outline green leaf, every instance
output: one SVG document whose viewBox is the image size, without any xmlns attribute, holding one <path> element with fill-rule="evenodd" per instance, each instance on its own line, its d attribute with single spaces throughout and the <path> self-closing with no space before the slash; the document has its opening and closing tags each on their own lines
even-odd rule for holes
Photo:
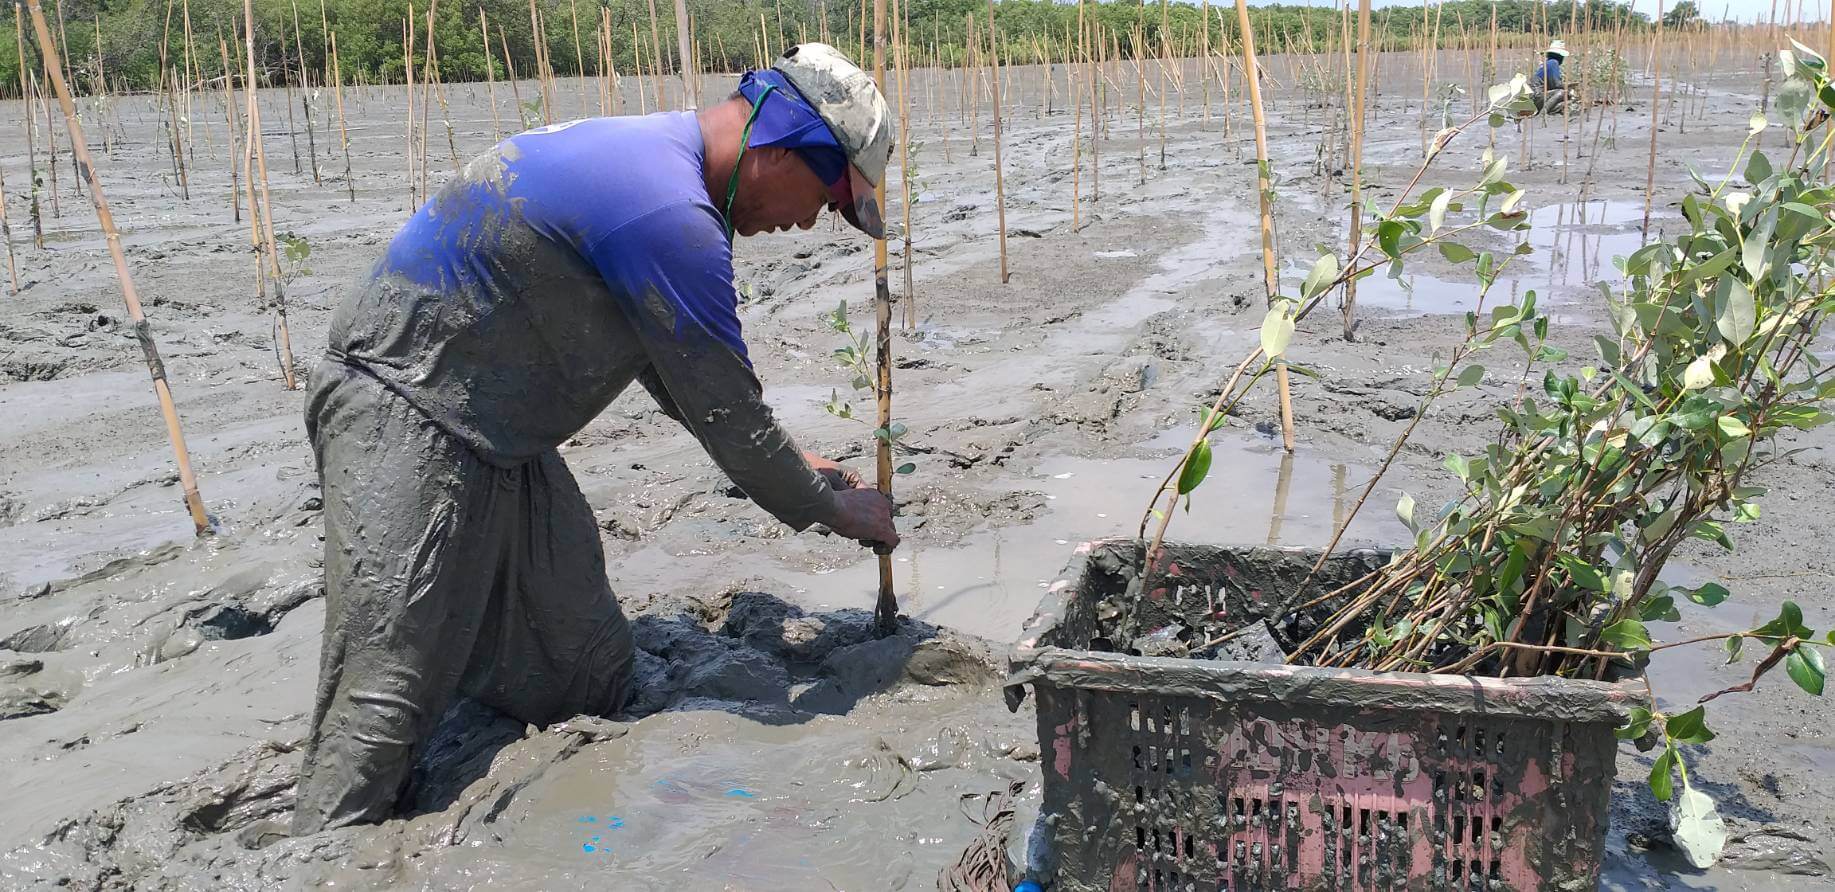
<svg viewBox="0 0 1835 892">
<path fill-rule="evenodd" d="M 1749 436 L 1751 432 L 1744 422 L 1732 415 L 1721 415 L 1716 418 L 1717 425 L 1723 434 L 1730 438 L 1737 438 Z"/>
<path fill-rule="evenodd" d="M 1337 278 L 1339 271 L 1338 260 L 1333 254 L 1324 254 L 1317 259 L 1302 284 L 1302 299 L 1310 299 L 1322 291 Z"/>
<path fill-rule="evenodd" d="M 1643 737 L 1647 732 L 1652 720 L 1652 714 L 1649 709 L 1642 707 L 1633 707 L 1628 711 L 1626 724 L 1615 730 L 1615 736 L 1621 740 L 1636 740 Z"/>
<path fill-rule="evenodd" d="M 1206 478 L 1211 465 L 1213 456 L 1208 440 L 1200 439 L 1187 460 L 1178 480 L 1177 491 L 1179 495 L 1189 494 Z"/>
<path fill-rule="evenodd" d="M 914 463 L 907 462 L 894 469 L 894 473 L 902 475 L 907 475 L 912 473 L 917 469 Z"/>
<path fill-rule="evenodd" d="M 1649 648 L 1652 642 L 1643 623 L 1632 619 L 1623 619 L 1608 626 L 1600 632 L 1600 638 L 1602 642 L 1623 650 L 1644 650 Z"/>
<path fill-rule="evenodd" d="M 1379 247 L 1385 255 L 1391 258 L 1399 257 L 1399 242 L 1406 229 L 1403 223 L 1395 220 L 1383 220 L 1378 227 L 1377 234 Z"/>
<path fill-rule="evenodd" d="M 1639 618 L 1646 622 L 1656 621 L 1675 622 L 1680 620 L 1680 614 L 1676 607 L 1672 596 L 1666 595 L 1650 599 L 1639 605 Z"/>
<path fill-rule="evenodd" d="M 1705 706 L 1698 706 L 1687 712 L 1668 717 L 1665 721 L 1665 732 L 1670 739 L 1680 743 L 1704 744 L 1714 739 L 1716 735 L 1705 725 Z"/>
<path fill-rule="evenodd" d="M 1691 602 L 1704 606 L 1713 607 L 1725 601 L 1730 596 L 1730 592 L 1722 585 L 1710 582 L 1694 589 L 1682 589 Z"/>
<path fill-rule="evenodd" d="M 1689 268 L 1682 277 L 1682 284 L 1688 284 L 1718 275 L 1726 270 L 1732 264 L 1740 249 L 1733 247 L 1729 247 L 1709 259 Z"/>
<path fill-rule="evenodd" d="M 1773 172 L 1770 162 L 1762 152 L 1754 151 L 1748 161 L 1745 176 L 1748 183 L 1756 186 L 1770 177 Z"/>
<path fill-rule="evenodd" d="M 1672 805 L 1670 816 L 1673 842 L 1692 866 L 1698 869 L 1710 868 L 1720 859 L 1730 835 L 1711 797 L 1689 786 L 1685 782 L 1684 789 Z"/>
<path fill-rule="evenodd" d="M 1443 462 L 1444 466 L 1455 474 L 1462 480 L 1469 480 L 1471 473 L 1470 464 L 1466 458 L 1456 453 L 1452 453 L 1446 456 Z"/>
<path fill-rule="evenodd" d="M 1445 259 L 1449 262 L 1457 264 L 1468 262 L 1473 259 L 1476 255 L 1471 249 L 1459 243 L 1448 241 L 1442 241 L 1438 243 L 1440 252 Z"/>
<path fill-rule="evenodd" d="M 1799 644 L 1785 659 L 1787 675 L 1802 689 L 1810 694 L 1819 696 L 1823 693 L 1826 673 L 1822 655 L 1813 645 Z"/>
<path fill-rule="evenodd" d="M 1673 766 L 1676 755 L 1674 748 L 1666 747 L 1663 753 L 1657 757 L 1648 778 L 1650 788 L 1655 796 L 1661 801 L 1669 801 L 1673 794 Z"/>
<path fill-rule="evenodd" d="M 1279 357 L 1283 354 L 1290 343 L 1295 330 L 1295 320 L 1286 301 L 1280 301 L 1267 312 L 1260 333 L 1260 343 L 1265 354 L 1271 360 Z"/>
<path fill-rule="evenodd" d="M 1436 233 L 1442 227 L 1447 210 L 1453 195 L 1451 191 L 1441 191 L 1432 201 L 1429 212 L 1429 233 Z"/>
<path fill-rule="evenodd" d="M 1697 390 L 1705 388 L 1713 384 L 1714 378 L 1711 361 L 1707 356 L 1703 355 L 1691 361 L 1685 369 L 1683 376 L 1683 385 L 1685 390 Z"/>
<path fill-rule="evenodd" d="M 1397 517 L 1412 530 L 1416 529 L 1416 524 L 1414 518 L 1416 503 L 1411 495 L 1404 493 L 1398 501 L 1396 508 Z"/>
<path fill-rule="evenodd" d="M 1756 320 L 1756 308 L 1753 296 L 1744 284 L 1730 277 L 1726 281 L 1730 283 L 1726 301 L 1716 321 L 1716 329 L 1735 349 L 1743 345 L 1753 336 Z"/>
<path fill-rule="evenodd" d="M 1741 653 L 1744 637 L 1739 635 L 1734 635 L 1723 640 L 1723 650 L 1727 656 L 1726 664 L 1731 665 L 1739 659 Z"/>
</svg>

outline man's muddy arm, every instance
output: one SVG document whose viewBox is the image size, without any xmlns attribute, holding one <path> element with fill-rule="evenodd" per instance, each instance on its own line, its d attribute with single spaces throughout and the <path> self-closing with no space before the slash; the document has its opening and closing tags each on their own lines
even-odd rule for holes
<svg viewBox="0 0 1835 892">
<path fill-rule="evenodd" d="M 662 410 L 693 433 L 718 466 L 756 503 L 791 528 L 801 531 L 816 523 L 830 523 L 836 511 L 832 485 L 809 465 L 789 434 L 778 425 L 753 372 L 722 344 L 707 342 L 697 350 L 672 337 L 656 337 L 644 332 L 653 365 L 638 377 Z"/>
</svg>

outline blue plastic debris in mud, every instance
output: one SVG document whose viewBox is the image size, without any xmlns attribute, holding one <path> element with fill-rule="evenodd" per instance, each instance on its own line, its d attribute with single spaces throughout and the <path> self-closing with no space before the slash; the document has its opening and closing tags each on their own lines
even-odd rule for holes
<svg viewBox="0 0 1835 892">
<path fill-rule="evenodd" d="M 744 798 L 748 799 L 755 798 L 755 794 L 748 790 L 736 787 L 728 790 L 725 796 Z"/>
</svg>

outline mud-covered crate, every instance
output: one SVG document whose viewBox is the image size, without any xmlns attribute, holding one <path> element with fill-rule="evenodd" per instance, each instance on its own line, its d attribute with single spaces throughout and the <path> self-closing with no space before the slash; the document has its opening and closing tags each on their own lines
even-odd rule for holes
<svg viewBox="0 0 1835 892">
<path fill-rule="evenodd" d="M 1139 592 L 1140 546 L 1130 539 L 1085 543 L 1048 593 L 1017 646 L 1009 695 L 1015 704 L 1027 686 L 1035 693 L 1045 785 L 1033 868 L 1052 890 L 1451 890 L 1594 889 L 1601 859 L 1616 746 L 1613 730 L 1643 694 L 1633 685 L 1544 678 L 1508 679 L 1324 669 L 1281 665 L 1278 649 L 1255 662 L 1229 658 L 1229 644 L 1212 644 L 1219 630 L 1254 630 L 1268 648 L 1289 648 L 1325 610 L 1293 611 L 1317 551 L 1170 545 L 1151 592 Z M 1366 549 L 1333 555 L 1305 594 L 1335 590 L 1385 564 L 1388 555 Z"/>
</svg>

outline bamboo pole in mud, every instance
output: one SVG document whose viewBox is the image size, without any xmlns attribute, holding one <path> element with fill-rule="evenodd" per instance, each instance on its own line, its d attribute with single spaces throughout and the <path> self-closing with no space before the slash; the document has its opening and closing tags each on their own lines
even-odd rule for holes
<svg viewBox="0 0 1835 892">
<path fill-rule="evenodd" d="M 662 74 L 663 69 L 658 20 L 654 0 L 648 0 L 648 7 L 650 24 L 652 52 L 652 72 L 655 86 L 657 107 L 659 111 L 667 108 Z"/>
<path fill-rule="evenodd" d="M 1257 181 L 1260 211 L 1259 229 L 1267 300 L 1271 304 L 1278 295 L 1279 285 L 1272 200 L 1271 167 L 1268 152 L 1265 119 L 1260 87 L 1260 69 L 1246 0 L 1236 0 L 1240 29 L 1245 80 L 1247 84 L 1253 118 L 1257 158 Z M 1277 359 L 1275 367 L 1278 386 L 1284 449 L 1291 452 L 1295 447 L 1289 380 L 1285 364 Z"/>
<path fill-rule="evenodd" d="M 0 169 L 0 238 L 4 238 L 6 249 L 9 278 L 12 291 L 16 296 L 20 291 L 16 263 L 14 246 L 9 217 L 6 211 L 7 202 L 3 169 Z"/>
<path fill-rule="evenodd" d="M 877 364 L 876 390 L 879 428 L 888 431 L 892 424 L 892 402 L 891 303 L 888 282 L 888 257 L 886 240 L 882 238 L 874 240 L 874 258 Z M 896 631 L 898 607 L 894 588 L 890 549 L 876 549 L 879 587 L 875 611 L 876 632 L 883 637 Z M 885 79 L 884 64 L 885 48 L 886 0 L 875 0 L 874 58 L 875 80 L 883 96 Z M 877 489 L 891 502 L 893 473 L 890 436 L 875 437 Z M 879 207 L 884 207 L 886 179 L 882 176 L 875 190 Z"/>
<path fill-rule="evenodd" d="M 168 69 L 166 75 L 166 102 L 171 115 L 171 130 L 175 165 L 178 171 L 182 197 L 184 201 L 189 201 L 188 173 L 185 161 L 185 147 L 176 99 L 173 90 L 178 77 L 176 71 Z"/>
<path fill-rule="evenodd" d="M 1363 146 L 1364 118 L 1371 64 L 1371 0 L 1358 0 L 1358 29 L 1355 82 L 1356 86 L 1349 118 L 1351 130 L 1348 165 L 1351 171 L 1351 193 L 1347 256 L 1354 255 L 1362 238 L 1362 221 L 1363 207 L 1361 165 Z M 1356 277 L 1350 277 L 1344 285 L 1342 305 L 1343 334 L 1346 341 L 1355 340 Z"/>
<path fill-rule="evenodd" d="M 143 312 L 127 263 L 120 237 L 88 151 L 81 124 L 67 84 L 57 62 L 58 54 L 38 0 L 27 0 L 41 53 L 49 62 L 47 68 L 72 140 L 73 151 L 79 160 L 78 170 L 89 179 L 89 195 L 105 238 L 124 301 L 151 377 L 153 386 L 174 452 L 185 502 L 198 536 L 210 531 L 211 523 L 203 505 L 176 409 L 159 352 Z"/>
<path fill-rule="evenodd" d="M 1206 66 L 1210 64 L 1211 55 L 1208 0 L 1201 0 L 1199 23 L 1199 61 L 1197 74 L 1200 81 L 1202 97 L 1201 106 L 1202 128 L 1207 129 L 1210 122 L 1210 94 L 1209 89 L 1210 81 L 1205 72 Z"/>
<path fill-rule="evenodd" d="M 232 213 L 234 222 L 240 223 L 240 203 L 241 184 L 237 162 L 237 122 L 235 110 L 235 93 L 232 70 L 226 42 L 219 26 L 218 39 L 223 72 L 223 97 L 225 105 L 225 115 L 229 141 L 229 169 L 232 188 Z"/>
<path fill-rule="evenodd" d="M 478 9 L 481 35 L 487 76 L 487 89 L 493 132 L 493 144 L 502 140 L 495 85 L 494 70 L 487 17 L 484 8 L 480 5 Z"/>
<path fill-rule="evenodd" d="M 1002 93 L 999 37 L 995 14 L 995 0 L 988 0 L 989 62 L 993 92 L 993 104 L 992 119 L 995 168 L 997 223 L 999 254 L 999 283 L 1004 284 L 1009 282 L 1004 201 L 1004 175 L 1002 167 L 1002 121 L 1001 98 Z M 883 4 L 886 0 L 875 0 L 876 4 Z"/>
<path fill-rule="evenodd" d="M 279 358 L 284 388 L 289 391 L 297 389 L 287 316 L 283 280 L 281 276 L 271 215 L 272 209 L 258 101 L 254 75 L 253 0 L 244 0 L 246 50 L 248 54 L 248 143 L 254 153 L 256 176 L 249 177 L 250 204 L 255 218 L 260 220 L 267 266 L 271 271 Z M 259 202 L 255 191 L 259 183 Z"/>
<path fill-rule="evenodd" d="M 1099 20 L 1093 19 L 1084 37 L 1084 58 L 1088 76 L 1086 80 L 1091 113 L 1090 118 L 1091 125 L 1090 142 L 1092 158 L 1092 205 L 1100 201 L 1100 190 L 1101 86 L 1102 73 L 1099 68 L 1100 43 Z M 1093 41 L 1096 45 L 1096 51 L 1093 56 L 1089 47 Z"/>
<path fill-rule="evenodd" d="M 1141 23 L 1137 21 L 1133 37 L 1134 59 L 1137 76 L 1137 141 L 1139 184 L 1144 187 L 1146 176 L 1144 123 L 1146 96 L 1144 69 L 1144 29 Z M 1144 11 L 1145 0 L 1141 0 L 1140 9 Z"/>
<path fill-rule="evenodd" d="M 308 135 L 308 156 L 315 185 L 323 185 L 316 154 L 316 137 L 311 104 L 311 89 L 308 78 L 296 0 L 292 0 L 291 5 L 297 70 L 301 83 L 301 105 Z"/>
<path fill-rule="evenodd" d="M 1658 0 L 1658 9 L 1652 46 L 1653 76 L 1649 149 L 1647 164 L 1647 177 L 1643 208 L 1643 217 L 1640 232 L 1642 236 L 1647 237 L 1651 212 L 1654 183 L 1654 167 L 1656 158 L 1658 134 L 1658 116 L 1660 112 L 1662 89 L 1662 64 L 1661 47 L 1663 39 L 1663 0 Z"/>
<path fill-rule="evenodd" d="M 415 129 L 413 72 L 414 66 L 414 44 L 417 30 L 414 24 L 414 0 L 408 0 L 407 17 L 403 23 L 404 75 L 406 102 L 406 151 L 404 157 L 410 193 L 410 209 L 417 208 L 419 204 L 419 187 L 415 172 Z"/>
<path fill-rule="evenodd" d="M 535 69 L 534 75 L 538 81 L 538 94 L 541 99 L 544 123 L 552 123 L 552 111 L 547 82 L 543 49 L 545 41 L 537 11 L 535 0 L 529 0 L 529 16 L 531 27 Z M 518 113 L 520 121 L 521 111 L 519 106 Z"/>
<path fill-rule="evenodd" d="M 579 80 L 579 93 L 581 104 L 581 116 L 586 117 L 590 115 L 590 107 L 586 92 L 586 76 L 580 39 L 576 0 L 569 0 L 569 9 L 572 34 L 576 60 L 576 76 Z"/>
<path fill-rule="evenodd" d="M 523 108 L 520 98 L 520 92 L 517 75 L 513 59 L 508 51 L 507 38 L 500 22 L 498 28 L 499 44 L 506 68 L 506 78 L 511 86 L 516 114 L 514 129 L 520 133 L 524 128 Z"/>
<path fill-rule="evenodd" d="M 636 87 L 635 92 L 640 100 L 640 115 L 647 115 L 647 96 L 642 83 L 644 70 L 643 66 L 642 45 L 635 19 L 634 17 L 631 23 L 633 38 L 634 73 L 636 80 Z"/>
<path fill-rule="evenodd" d="M 683 109 L 693 109 L 698 107 L 697 68 L 697 54 L 691 51 L 691 27 L 685 0 L 675 0 L 674 4 L 678 44 L 678 70 L 683 83 Z"/>
<path fill-rule="evenodd" d="M 893 19 L 895 60 L 899 107 L 899 145 L 903 219 L 901 261 L 903 276 L 903 328 L 907 330 L 916 327 L 918 323 L 912 264 L 913 259 L 911 217 L 912 198 L 908 152 L 908 126 L 910 107 L 909 90 L 909 38 L 908 0 L 895 0 Z"/>
<path fill-rule="evenodd" d="M 181 0 L 184 38 L 183 55 L 182 59 L 184 76 L 183 97 L 185 112 L 185 120 L 186 142 L 190 145 L 189 154 L 194 161 L 195 157 L 195 145 L 191 104 L 191 88 L 197 79 L 194 75 L 194 62 L 192 50 L 193 33 L 189 9 L 189 0 Z M 62 36 L 61 2 L 58 7 L 59 15 L 60 39 L 65 47 L 69 46 L 67 38 Z"/>
<path fill-rule="evenodd" d="M 1073 234 L 1080 230 L 1080 183 L 1081 165 L 1083 96 L 1074 94 L 1071 99 L 1075 109 L 1074 124 L 1072 133 L 1073 153 L 1073 178 L 1072 199 L 1073 218 L 1071 230 Z M 1082 45 L 1085 27 L 1084 18 L 1084 0 L 1078 0 L 1078 18 L 1077 25 L 1079 46 Z M 1074 58 L 1066 68 L 1074 74 L 1080 62 Z M 1067 92 L 1075 93 L 1067 82 Z"/>
<path fill-rule="evenodd" d="M 341 59 L 337 48 L 336 33 L 328 31 L 329 69 L 338 117 L 341 147 L 344 158 L 344 176 L 350 203 L 355 202 L 354 183 L 351 167 L 350 146 L 342 93 Z M 488 54 L 488 37 L 484 45 Z"/>
</svg>

